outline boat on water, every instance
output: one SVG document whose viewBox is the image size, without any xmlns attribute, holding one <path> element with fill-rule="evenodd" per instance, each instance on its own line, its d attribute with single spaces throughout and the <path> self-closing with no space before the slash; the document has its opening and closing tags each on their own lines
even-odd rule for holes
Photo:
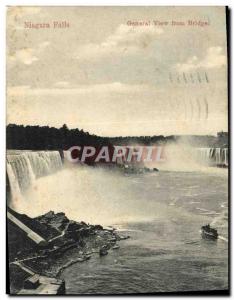
<svg viewBox="0 0 234 300">
<path fill-rule="evenodd" d="M 209 226 L 211 225 L 208 224 L 206 225 L 205 225 L 201 227 L 201 231 L 202 237 L 206 239 L 210 239 L 214 240 L 218 239 L 218 234 L 217 230 Z"/>
</svg>

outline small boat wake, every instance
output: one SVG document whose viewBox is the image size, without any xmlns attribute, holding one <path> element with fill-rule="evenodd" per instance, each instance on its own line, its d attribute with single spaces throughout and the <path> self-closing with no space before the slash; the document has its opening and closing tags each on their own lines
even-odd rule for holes
<svg viewBox="0 0 234 300">
<path fill-rule="evenodd" d="M 220 235 L 217 230 L 213 228 L 208 224 L 203 226 L 202 225 L 200 232 L 202 236 L 203 239 L 215 240 L 219 240 L 218 239 L 223 241 L 227 243 L 228 243 L 228 239 L 225 237 Z"/>
<path fill-rule="evenodd" d="M 219 235 L 218 238 L 219 239 L 227 243 L 228 243 L 228 239 L 224 237 Z"/>
</svg>

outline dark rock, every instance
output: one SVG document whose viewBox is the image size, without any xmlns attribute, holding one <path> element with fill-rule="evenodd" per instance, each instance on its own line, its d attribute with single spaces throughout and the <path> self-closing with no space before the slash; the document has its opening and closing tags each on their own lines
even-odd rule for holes
<svg viewBox="0 0 234 300">
<path fill-rule="evenodd" d="M 39 221 L 41 223 L 49 225 L 54 228 L 60 231 L 63 231 L 66 227 L 69 222 L 68 218 L 67 218 L 63 212 L 62 212 L 55 214 L 52 210 L 44 215 L 40 216 L 36 218 L 35 219 Z"/>
<path fill-rule="evenodd" d="M 106 245 L 103 245 L 101 249 L 105 250 L 109 250 L 111 246 L 108 244 L 104 244 Z"/>
<path fill-rule="evenodd" d="M 84 225 L 81 223 L 76 222 L 74 221 L 70 221 L 67 227 L 66 231 L 69 232 L 73 232 L 84 228 Z"/>
<path fill-rule="evenodd" d="M 108 254 L 108 252 L 105 248 L 101 248 L 99 251 L 99 255 L 102 256 L 104 256 Z"/>
<path fill-rule="evenodd" d="M 103 226 L 99 225 L 94 225 L 91 227 L 95 230 L 103 230 Z"/>
</svg>

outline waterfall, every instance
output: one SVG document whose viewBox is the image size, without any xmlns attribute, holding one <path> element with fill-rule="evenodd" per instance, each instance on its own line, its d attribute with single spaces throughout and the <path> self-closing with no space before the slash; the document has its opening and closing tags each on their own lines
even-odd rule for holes
<svg viewBox="0 0 234 300">
<path fill-rule="evenodd" d="M 11 194 L 11 199 L 13 202 L 17 200 L 22 199 L 22 193 L 38 178 L 55 172 L 62 168 L 62 161 L 60 155 L 58 151 L 20 151 L 9 150 L 7 153 L 7 174 L 9 179 Z"/>
<path fill-rule="evenodd" d="M 228 149 L 225 148 L 224 151 L 224 159 L 225 165 L 228 165 Z"/>
<path fill-rule="evenodd" d="M 196 151 L 196 156 L 197 160 L 203 164 L 214 165 L 218 166 L 222 166 L 227 167 L 228 165 L 228 148 L 197 148 Z"/>
<path fill-rule="evenodd" d="M 27 155 L 24 153 L 23 155 L 25 159 L 27 166 L 29 176 L 31 184 L 32 183 L 35 181 L 36 177 L 32 169 L 32 167 L 29 159 Z"/>
<path fill-rule="evenodd" d="M 7 172 L 9 180 L 11 191 L 11 202 L 14 203 L 15 203 L 22 200 L 22 195 L 18 182 L 14 173 L 12 167 L 10 163 L 7 163 Z"/>
</svg>

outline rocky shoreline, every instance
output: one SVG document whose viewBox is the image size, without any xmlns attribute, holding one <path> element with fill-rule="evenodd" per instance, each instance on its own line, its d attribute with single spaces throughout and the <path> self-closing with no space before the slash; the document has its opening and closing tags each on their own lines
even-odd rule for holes
<svg viewBox="0 0 234 300">
<path fill-rule="evenodd" d="M 23 293 L 43 294 L 43 290 L 38 282 L 39 281 L 43 282 L 47 279 L 47 289 L 53 294 L 55 289 L 49 289 L 49 281 L 57 279 L 58 288 L 56 293 L 65 294 L 65 283 L 58 279 L 62 271 L 66 268 L 75 263 L 82 262 L 90 259 L 93 253 L 98 253 L 100 256 L 107 255 L 110 249 L 119 249 L 118 242 L 123 239 L 129 238 L 129 236 L 120 236 L 114 228 L 104 228 L 100 225 L 91 225 L 84 222 L 78 222 L 70 220 L 66 217 L 64 213 L 55 213 L 51 211 L 35 218 L 31 218 L 26 215 L 20 214 L 9 208 L 8 211 L 11 216 L 13 216 L 11 221 L 8 217 L 8 238 L 10 289 L 10 294 L 25 294 Z M 31 231 L 29 234 L 25 234 L 22 229 L 12 222 L 13 218 L 17 220 Z M 41 239 L 40 243 L 37 243 L 29 237 L 37 234 Z M 39 276 L 39 280 L 34 279 L 36 275 Z M 30 281 L 37 281 L 34 285 Z M 53 288 L 57 282 L 53 281 Z"/>
</svg>

